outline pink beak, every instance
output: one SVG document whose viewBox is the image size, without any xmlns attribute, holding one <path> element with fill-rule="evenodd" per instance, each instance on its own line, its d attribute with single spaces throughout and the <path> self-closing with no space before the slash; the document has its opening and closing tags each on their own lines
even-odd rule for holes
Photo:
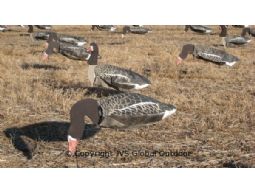
<svg viewBox="0 0 255 193">
<path fill-rule="evenodd" d="M 93 46 L 91 46 L 86 50 L 89 52 L 93 52 Z"/>
<path fill-rule="evenodd" d="M 76 151 L 78 143 L 78 140 L 76 139 L 68 139 L 68 151 L 69 155 L 74 155 Z"/>
<path fill-rule="evenodd" d="M 176 61 L 177 65 L 178 65 L 182 63 L 183 59 L 179 57 L 177 59 L 177 63 Z"/>
</svg>

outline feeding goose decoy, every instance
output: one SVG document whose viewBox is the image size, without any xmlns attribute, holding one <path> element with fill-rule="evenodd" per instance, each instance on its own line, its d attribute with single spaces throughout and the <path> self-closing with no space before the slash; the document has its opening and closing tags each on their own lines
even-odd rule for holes
<svg viewBox="0 0 255 193">
<path fill-rule="evenodd" d="M 102 31 L 109 31 L 113 32 L 116 31 L 116 27 L 112 25 L 92 25 L 91 30 L 94 31 L 96 29 Z"/>
<path fill-rule="evenodd" d="M 247 35 L 247 34 L 251 36 L 255 37 L 255 29 L 248 26 L 245 26 L 242 31 L 242 32 L 241 36 L 246 37 Z"/>
<path fill-rule="evenodd" d="M 4 32 L 8 30 L 7 26 L 4 25 L 0 25 L 0 31 L 3 32 Z"/>
<path fill-rule="evenodd" d="M 145 34 L 149 32 L 151 30 L 147 28 L 146 28 L 141 25 L 133 25 L 129 26 L 124 26 L 123 28 L 122 37 L 124 37 L 124 35 L 128 33 L 139 34 Z"/>
<path fill-rule="evenodd" d="M 89 68 L 88 69 L 88 77 L 92 86 L 104 86 L 113 88 L 118 90 L 121 89 L 141 89 L 146 87 L 150 85 L 151 83 L 147 78 L 133 71 L 115 66 L 114 65 L 104 64 L 98 65 L 97 60 L 99 52 L 99 51 L 98 47 L 96 43 L 91 43 L 89 49 L 91 54 L 88 59 Z"/>
<path fill-rule="evenodd" d="M 199 45 L 188 44 L 184 45 L 180 54 L 179 55 L 177 62 L 177 64 L 180 64 L 183 60 L 187 58 L 188 54 L 192 54 L 194 56 L 198 58 L 201 58 L 205 60 L 220 64 L 224 64 L 229 66 L 233 66 L 238 60 L 239 62 L 239 58 L 230 54 L 223 50 L 217 49 L 213 47 L 211 47 L 200 45 Z"/>
<path fill-rule="evenodd" d="M 84 47 L 80 46 L 83 45 L 86 43 L 84 39 L 79 37 L 62 35 L 58 35 L 58 34 L 54 32 L 50 32 L 49 37 L 47 41 L 47 48 L 43 55 L 43 58 L 44 60 L 48 59 L 48 56 L 54 53 L 54 50 L 72 59 L 82 60 L 86 60 L 90 54 L 86 51 Z"/>
<path fill-rule="evenodd" d="M 244 33 L 244 29 L 243 31 L 241 35 L 242 36 L 229 36 L 227 32 L 227 26 L 223 25 L 220 25 L 221 30 L 221 34 L 220 32 L 219 36 L 222 37 L 222 42 L 225 48 L 226 47 L 233 47 L 246 44 L 250 42 L 251 40 L 250 38 L 246 37 L 245 37 Z"/>
<path fill-rule="evenodd" d="M 73 45 L 78 46 L 82 46 L 86 44 L 87 42 L 84 37 L 75 36 L 71 35 L 61 34 L 57 34 L 56 41 L 58 41 L 62 43 L 72 44 Z M 48 40 L 51 33 L 52 34 L 55 32 L 51 32 L 47 31 L 45 32 L 38 32 L 34 33 L 34 39 L 39 40 Z"/>
<path fill-rule="evenodd" d="M 52 28 L 52 26 L 50 25 L 35 25 L 38 29 L 49 30 L 53 29 Z"/>
<path fill-rule="evenodd" d="M 73 155 L 76 151 L 77 146 L 79 141 L 82 137 L 84 128 L 84 117 L 88 116 L 96 127 L 119 128 L 127 128 L 139 126 L 154 123 L 160 121 L 169 117 L 176 112 L 176 107 L 172 105 L 168 104 L 162 103 L 150 97 L 135 93 L 122 93 L 114 95 L 97 100 L 91 99 L 87 99 L 81 100 L 74 104 L 70 111 L 70 118 L 71 123 L 68 132 L 68 151 L 69 155 Z"/>
<path fill-rule="evenodd" d="M 212 29 L 206 26 L 200 25 L 185 25 L 185 31 L 186 33 L 189 29 L 195 32 L 203 34 L 210 34 L 212 33 Z"/>
</svg>

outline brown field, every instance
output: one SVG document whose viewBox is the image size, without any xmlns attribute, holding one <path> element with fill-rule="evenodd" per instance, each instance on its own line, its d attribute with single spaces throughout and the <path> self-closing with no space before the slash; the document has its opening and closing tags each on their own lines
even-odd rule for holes
<svg viewBox="0 0 255 193">
<path fill-rule="evenodd" d="M 140 128 L 124 129 L 117 129 L 103 128 L 97 131 L 87 126 L 84 139 L 80 142 L 78 149 L 82 152 L 113 152 L 108 158 L 103 156 L 87 157 L 68 157 L 64 155 L 67 148 L 66 134 L 69 123 L 69 109 L 77 101 L 86 97 L 99 98 L 95 90 L 89 88 L 89 82 L 87 76 L 87 64 L 81 61 L 71 60 L 59 54 L 52 55 L 46 66 L 37 66 L 31 64 L 42 64 L 41 53 L 44 47 L 44 41 L 33 41 L 27 36 L 19 36 L 26 33 L 27 29 L 15 28 L 9 32 L 0 33 L 0 167 L 255 167 L 255 42 L 253 41 L 246 46 L 238 48 L 227 48 L 227 51 L 239 57 L 241 61 L 233 67 L 221 66 L 189 56 L 182 65 L 175 65 L 176 57 L 184 43 L 198 43 L 211 45 L 220 43 L 218 26 L 211 26 L 217 34 L 209 36 L 196 34 L 190 31 L 185 33 L 182 26 L 149 26 L 154 31 L 145 35 L 137 35 L 131 34 L 122 39 L 120 34 L 100 31 L 90 32 L 90 26 L 53 26 L 54 30 L 61 33 L 84 36 L 89 42 L 94 41 L 98 43 L 101 57 L 99 64 L 114 64 L 122 67 L 129 68 L 142 74 L 147 74 L 152 82 L 151 86 L 139 92 L 157 99 L 165 103 L 174 104 L 177 108 L 177 112 L 170 118 L 152 125 Z M 13 139 L 21 133 L 34 149 L 33 159 L 27 159 L 20 150 L 22 145 Z M 151 152 L 156 151 L 167 152 L 177 150 L 192 153 L 188 156 L 148 156 L 131 154 L 138 152 Z M 230 28 L 229 34 L 240 34 L 241 29 L 235 28 Z M 127 151 L 130 155 L 123 156 L 117 155 L 117 151 Z"/>
</svg>

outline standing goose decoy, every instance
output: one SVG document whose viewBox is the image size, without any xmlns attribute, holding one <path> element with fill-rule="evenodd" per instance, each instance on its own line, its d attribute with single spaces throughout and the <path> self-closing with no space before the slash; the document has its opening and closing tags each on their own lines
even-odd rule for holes
<svg viewBox="0 0 255 193">
<path fill-rule="evenodd" d="M 212 33 L 212 29 L 206 26 L 200 25 L 185 25 L 185 32 L 186 32 L 190 29 L 195 32 L 202 34 L 210 34 Z"/>
<path fill-rule="evenodd" d="M 100 99 L 97 101 L 93 99 L 85 99 L 79 101 L 73 105 L 70 111 L 70 116 L 71 124 L 68 131 L 68 151 L 69 155 L 74 155 L 79 141 L 82 137 L 84 128 L 84 117 L 88 116 L 96 127 L 119 128 L 126 128 L 144 125 L 154 123 L 169 117 L 176 112 L 176 107 L 172 105 L 168 104 L 162 103 L 154 99 L 147 96 L 142 95 L 135 93 L 122 93 Z"/>
<path fill-rule="evenodd" d="M 198 58 L 201 58 L 205 60 L 220 64 L 224 64 L 229 66 L 233 66 L 238 60 L 239 62 L 239 58 L 230 54 L 222 50 L 217 49 L 213 47 L 209 47 L 200 45 L 199 45 L 188 44 L 184 45 L 180 54 L 179 55 L 177 62 L 177 64 L 180 64 L 183 60 L 187 58 L 188 54 L 194 54 L 192 55 Z"/>
<path fill-rule="evenodd" d="M 222 43 L 224 46 L 225 47 L 233 47 L 246 44 L 250 42 L 252 40 L 249 38 L 245 37 L 245 36 L 242 31 L 242 33 L 241 36 L 229 36 L 227 33 L 227 27 L 224 25 L 220 25 L 221 30 L 221 34 L 220 32 L 219 36 L 222 37 Z"/>
<path fill-rule="evenodd" d="M 112 25 L 92 25 L 91 30 L 94 31 L 96 29 L 102 31 L 109 31 L 113 32 L 116 31 L 116 27 L 115 27 Z"/>
<path fill-rule="evenodd" d="M 88 62 L 89 66 L 88 73 L 88 77 L 92 86 L 102 86 L 111 87 L 117 90 L 122 89 L 141 89 L 146 87 L 150 85 L 151 83 L 148 79 L 141 75 L 137 73 L 130 70 L 107 64 L 99 65 L 97 65 L 97 62 L 99 51 L 98 47 L 96 43 L 91 43 L 90 46 L 89 50 L 91 54 L 89 57 Z"/>
</svg>

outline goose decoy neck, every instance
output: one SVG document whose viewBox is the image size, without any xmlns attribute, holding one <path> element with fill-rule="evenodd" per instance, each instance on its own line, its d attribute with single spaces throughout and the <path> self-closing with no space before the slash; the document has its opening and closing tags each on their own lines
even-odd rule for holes
<svg viewBox="0 0 255 193">
<path fill-rule="evenodd" d="M 124 26 L 123 29 L 123 34 L 128 34 L 126 33 L 130 32 L 130 27 L 128 26 Z"/>
<path fill-rule="evenodd" d="M 222 32 L 218 35 L 221 37 L 226 37 L 227 35 L 227 29 L 226 25 L 220 25 L 221 31 Z"/>
<path fill-rule="evenodd" d="M 85 99 L 79 101 L 73 105 L 70 112 L 70 116 L 71 124 L 68 131 L 68 136 L 69 136 L 78 140 L 79 140 L 82 138 L 84 127 L 84 117 L 87 116 L 90 118 L 93 123 L 97 125 L 100 124 L 100 107 L 97 101 L 93 99 Z"/>
<path fill-rule="evenodd" d="M 243 28 L 241 35 L 243 37 L 245 37 L 247 34 L 247 32 L 250 36 L 251 32 L 250 34 L 250 28 L 248 27 L 244 27 L 246 28 Z"/>
<path fill-rule="evenodd" d="M 191 25 L 185 25 L 185 27 L 184 31 L 187 32 L 189 30 L 190 26 Z"/>
<path fill-rule="evenodd" d="M 91 43 L 89 48 L 88 50 L 91 54 L 90 58 L 88 60 L 88 64 L 91 65 L 97 65 L 98 63 L 98 61 L 99 49 L 97 44 L 93 42 L 94 43 Z"/>
<path fill-rule="evenodd" d="M 183 60 L 187 58 L 188 54 L 194 53 L 193 52 L 195 48 L 196 47 L 192 44 L 187 44 L 185 45 L 184 45 L 180 54 L 179 53 L 179 57 Z"/>
</svg>

